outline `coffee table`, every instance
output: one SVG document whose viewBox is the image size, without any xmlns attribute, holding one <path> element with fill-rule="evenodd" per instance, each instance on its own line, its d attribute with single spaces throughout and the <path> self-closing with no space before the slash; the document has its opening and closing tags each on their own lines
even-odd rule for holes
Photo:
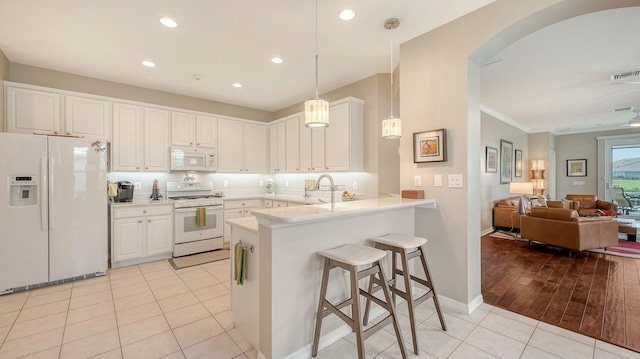
<svg viewBox="0 0 640 359">
<path fill-rule="evenodd" d="M 637 241 L 637 238 L 638 228 L 640 228 L 640 224 L 636 221 L 635 220 L 631 223 L 623 223 L 619 221 L 618 230 L 619 233 L 622 233 L 627 235 L 627 240 L 632 241 Z"/>
</svg>

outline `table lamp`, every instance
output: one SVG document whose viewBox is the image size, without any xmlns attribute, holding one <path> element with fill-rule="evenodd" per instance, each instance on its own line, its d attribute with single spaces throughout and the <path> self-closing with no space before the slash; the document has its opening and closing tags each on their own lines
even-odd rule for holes
<svg viewBox="0 0 640 359">
<path fill-rule="evenodd" d="M 520 199 L 518 203 L 518 207 L 517 212 L 520 214 L 525 214 L 526 210 L 525 205 L 523 199 L 523 195 L 533 195 L 533 182 L 511 182 L 509 189 L 510 194 L 516 194 L 520 195 Z"/>
</svg>

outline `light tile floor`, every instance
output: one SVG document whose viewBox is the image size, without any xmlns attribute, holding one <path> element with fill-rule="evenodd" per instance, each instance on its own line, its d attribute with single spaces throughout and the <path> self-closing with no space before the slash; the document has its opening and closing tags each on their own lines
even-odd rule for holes
<svg viewBox="0 0 640 359">
<path fill-rule="evenodd" d="M 166 261 L 161 261 L 111 270 L 107 276 L 7 295 L 0 297 L 0 358 L 99 358 L 103 359 L 130 358 L 142 359 L 161 358 L 254 359 L 258 354 L 234 327 L 233 315 L 230 310 L 230 268 L 227 260 L 174 271 Z M 616 358 L 640 358 L 640 354 L 494 307 L 483 305 L 470 315 L 463 315 L 444 308 L 448 331 L 442 331 L 433 305 L 425 302 L 416 309 L 421 356 L 413 356 L 406 305 L 399 305 L 399 316 L 409 358 L 571 358 L 611 359 Z M 367 358 L 388 359 L 401 358 L 391 325 L 365 341 Z M 355 335 L 351 334 L 319 352 L 318 359 L 357 358 Z"/>
</svg>

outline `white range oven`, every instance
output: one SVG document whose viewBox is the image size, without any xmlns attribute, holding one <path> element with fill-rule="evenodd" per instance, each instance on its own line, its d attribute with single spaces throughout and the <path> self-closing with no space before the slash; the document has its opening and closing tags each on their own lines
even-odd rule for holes
<svg viewBox="0 0 640 359">
<path fill-rule="evenodd" d="M 222 199 L 214 197 L 212 190 L 212 182 L 167 182 L 167 198 L 174 200 L 174 247 L 173 256 L 177 257 L 223 248 L 223 204 Z"/>
</svg>

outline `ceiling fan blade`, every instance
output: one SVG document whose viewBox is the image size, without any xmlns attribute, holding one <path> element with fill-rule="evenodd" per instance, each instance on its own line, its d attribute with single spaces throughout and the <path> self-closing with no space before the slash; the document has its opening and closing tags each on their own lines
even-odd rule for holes
<svg viewBox="0 0 640 359">
<path fill-rule="evenodd" d="M 640 91 L 640 88 L 634 88 L 636 89 L 631 89 L 624 91 L 605 95 L 594 98 L 594 100 L 599 100 L 616 96 L 620 95 L 625 94 L 636 91 Z"/>
</svg>

